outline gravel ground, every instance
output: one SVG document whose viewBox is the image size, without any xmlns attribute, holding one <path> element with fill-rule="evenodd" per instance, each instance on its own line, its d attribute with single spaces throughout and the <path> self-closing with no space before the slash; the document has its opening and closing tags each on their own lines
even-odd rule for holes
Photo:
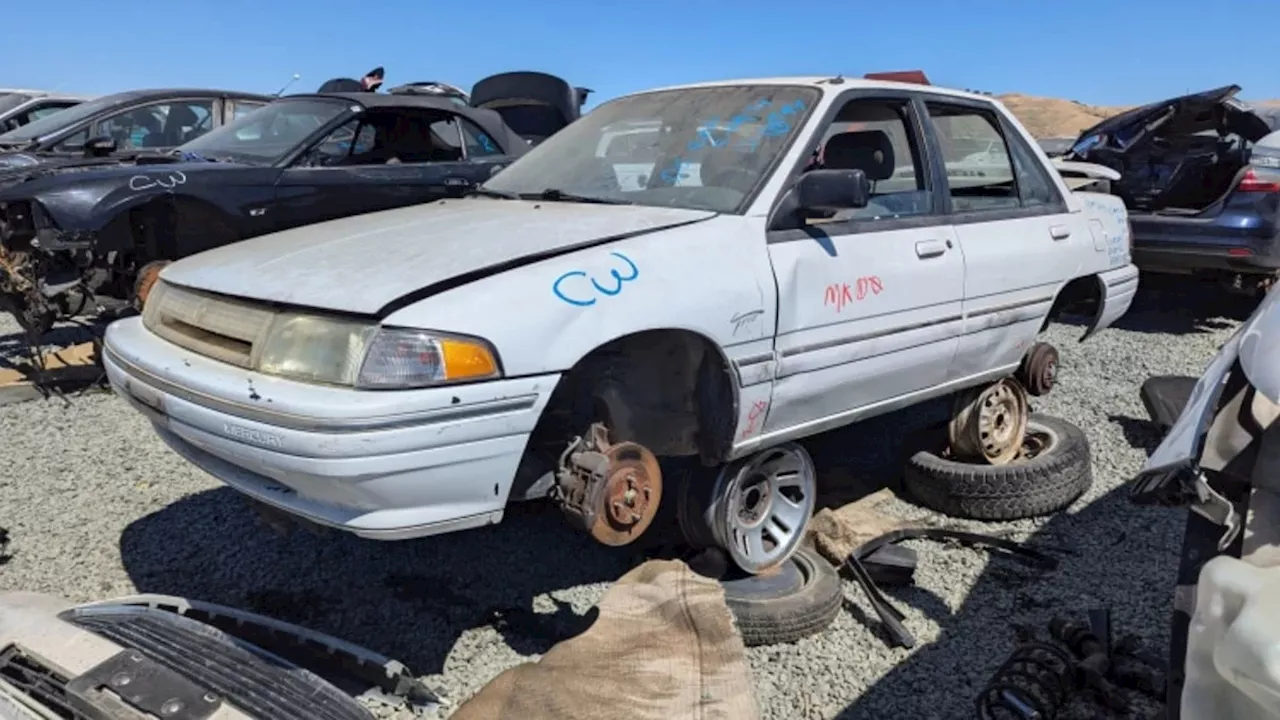
<svg viewBox="0 0 1280 720">
<path fill-rule="evenodd" d="M 405 661 L 456 705 L 508 666 L 533 658 L 583 626 L 581 617 L 633 560 L 631 553 L 602 549 L 566 527 L 556 512 L 534 507 L 516 509 L 499 527 L 392 545 L 299 532 L 282 539 L 257 523 L 236 494 L 185 464 L 154 437 L 145 420 L 108 393 L 74 397 L 69 408 L 54 399 L 0 407 L 0 436 L 7 467 L 0 479 L 0 524 L 11 530 L 13 560 L 0 568 L 0 588 L 58 593 L 79 602 L 141 591 L 180 594 L 261 611 L 344 637 Z M 1081 326 L 1055 325 L 1046 333 L 1062 354 L 1060 386 L 1033 406 L 1082 426 L 1094 451 L 1094 486 L 1066 512 L 1050 518 L 984 526 L 1057 548 L 1065 562 L 1058 571 L 1043 575 L 976 550 L 916 542 L 922 560 L 915 588 L 889 591 L 920 643 L 913 651 L 888 649 L 858 588 L 846 582 L 848 609 L 827 632 L 796 644 L 750 650 L 751 666 L 764 718 L 971 718 L 973 696 L 1014 646 L 1014 622 L 1041 627 L 1055 612 L 1081 616 L 1090 606 L 1110 606 L 1118 632 L 1138 632 L 1163 653 L 1183 512 L 1130 507 L 1122 488 L 1156 442 L 1136 393 L 1141 381 L 1151 374 L 1197 374 L 1248 309 L 1238 303 L 1167 285 L 1144 288 L 1134 308 L 1117 326 L 1080 346 Z M 896 487 L 901 428 L 925 415 L 927 408 L 873 420 L 812 439 L 810 445 L 833 503 L 884 483 Z M 0 327 L 0 353 L 12 356 L 16 329 L 7 317 Z M 897 501 L 894 512 L 927 517 L 928 511 Z"/>
</svg>

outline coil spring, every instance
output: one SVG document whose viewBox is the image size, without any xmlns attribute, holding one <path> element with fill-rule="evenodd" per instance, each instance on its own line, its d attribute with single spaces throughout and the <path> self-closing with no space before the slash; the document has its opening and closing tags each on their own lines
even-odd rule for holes
<svg viewBox="0 0 1280 720">
<path fill-rule="evenodd" d="M 1025 643 L 1017 647 L 1006 661 L 994 674 L 975 701 L 979 718 L 983 720 L 1003 720 L 1009 718 L 1051 720 L 1059 713 L 1075 689 L 1074 660 L 1066 650 L 1048 643 L 1035 641 Z"/>
</svg>

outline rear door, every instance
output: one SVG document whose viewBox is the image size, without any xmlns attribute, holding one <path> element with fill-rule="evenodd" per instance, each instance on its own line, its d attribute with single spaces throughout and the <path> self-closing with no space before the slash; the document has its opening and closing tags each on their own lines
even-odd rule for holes
<svg viewBox="0 0 1280 720">
<path fill-rule="evenodd" d="M 415 109 L 376 109 L 348 121 L 299 156 L 280 176 L 277 195 L 277 229 L 376 211 L 429 202 L 460 193 L 485 180 L 506 157 L 496 141 L 465 118 L 453 114 Z"/>
<path fill-rule="evenodd" d="M 765 426 L 767 432 L 799 427 L 818 431 L 855 419 L 860 413 L 929 390 L 946 381 L 960 334 L 965 265 L 938 191 L 940 181 L 923 134 L 921 107 L 908 92 L 850 91 L 841 96 L 823 122 L 822 142 L 811 155 L 822 168 L 862 169 L 873 182 L 870 206 L 824 218 L 790 218 L 775 214 L 768 235 L 768 246 L 779 289 L 776 380 Z M 802 165 L 791 172 L 795 180 L 812 165 Z"/>
<path fill-rule="evenodd" d="M 1092 254 L 1092 239 L 1068 211 L 1065 199 L 1025 137 L 987 102 L 932 96 L 926 102 L 929 128 L 946 166 L 944 197 L 964 258 L 964 328 L 950 376 L 955 381 L 1018 363 L 1040 329 L 1063 281 L 1077 275 L 1085 243 Z"/>
</svg>

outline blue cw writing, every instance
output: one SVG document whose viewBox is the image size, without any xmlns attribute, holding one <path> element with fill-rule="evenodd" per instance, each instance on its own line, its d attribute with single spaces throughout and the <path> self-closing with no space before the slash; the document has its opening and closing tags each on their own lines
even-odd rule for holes
<svg viewBox="0 0 1280 720">
<path fill-rule="evenodd" d="M 610 269 L 609 275 L 612 279 L 612 288 L 607 287 L 583 271 L 574 270 L 563 273 L 553 283 L 552 290 L 557 297 L 568 304 L 583 307 L 594 305 L 597 301 L 598 297 L 591 297 L 591 290 L 606 296 L 615 296 L 620 293 L 624 284 L 636 279 L 639 273 L 638 268 L 632 260 L 620 252 L 609 253 L 626 263 L 629 274 L 625 275 L 617 269 Z M 568 285 L 569 295 L 562 286 L 572 278 L 585 278 L 590 284 L 576 283 Z"/>
<path fill-rule="evenodd" d="M 757 149 L 762 138 L 783 136 L 790 132 L 792 126 L 790 117 L 804 111 L 806 107 L 802 100 L 794 100 L 770 112 L 764 118 L 764 127 L 748 134 L 739 134 L 738 130 L 744 124 L 763 119 L 757 114 L 773 106 L 774 101 L 761 99 L 745 108 L 726 122 L 716 116 L 705 121 L 696 138 L 687 144 L 687 150 L 692 151 L 729 146 L 731 137 L 737 135 L 737 142 L 733 148 L 746 152 L 753 152 Z M 716 131 L 723 132 L 724 137 L 717 140 Z"/>
</svg>

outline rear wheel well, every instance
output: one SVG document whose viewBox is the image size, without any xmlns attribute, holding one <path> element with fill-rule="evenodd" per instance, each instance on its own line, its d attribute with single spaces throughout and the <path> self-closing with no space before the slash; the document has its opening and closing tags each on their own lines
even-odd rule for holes
<svg viewBox="0 0 1280 720">
<path fill-rule="evenodd" d="M 737 415 L 737 386 L 731 364 L 713 341 L 693 331 L 659 328 L 617 338 L 588 352 L 561 378 L 530 439 L 528 459 L 537 462 L 537 476 L 551 469 L 571 438 L 584 433 L 592 422 L 603 421 L 609 429 L 611 442 L 631 441 L 640 443 L 660 457 L 697 456 L 710 465 L 722 461 L 731 450 Z"/>
<path fill-rule="evenodd" d="M 1088 275 L 1072 279 L 1058 292 L 1041 329 L 1041 333 L 1053 322 L 1065 315 L 1079 315 L 1091 320 L 1096 316 L 1104 300 L 1098 276 Z"/>
</svg>

